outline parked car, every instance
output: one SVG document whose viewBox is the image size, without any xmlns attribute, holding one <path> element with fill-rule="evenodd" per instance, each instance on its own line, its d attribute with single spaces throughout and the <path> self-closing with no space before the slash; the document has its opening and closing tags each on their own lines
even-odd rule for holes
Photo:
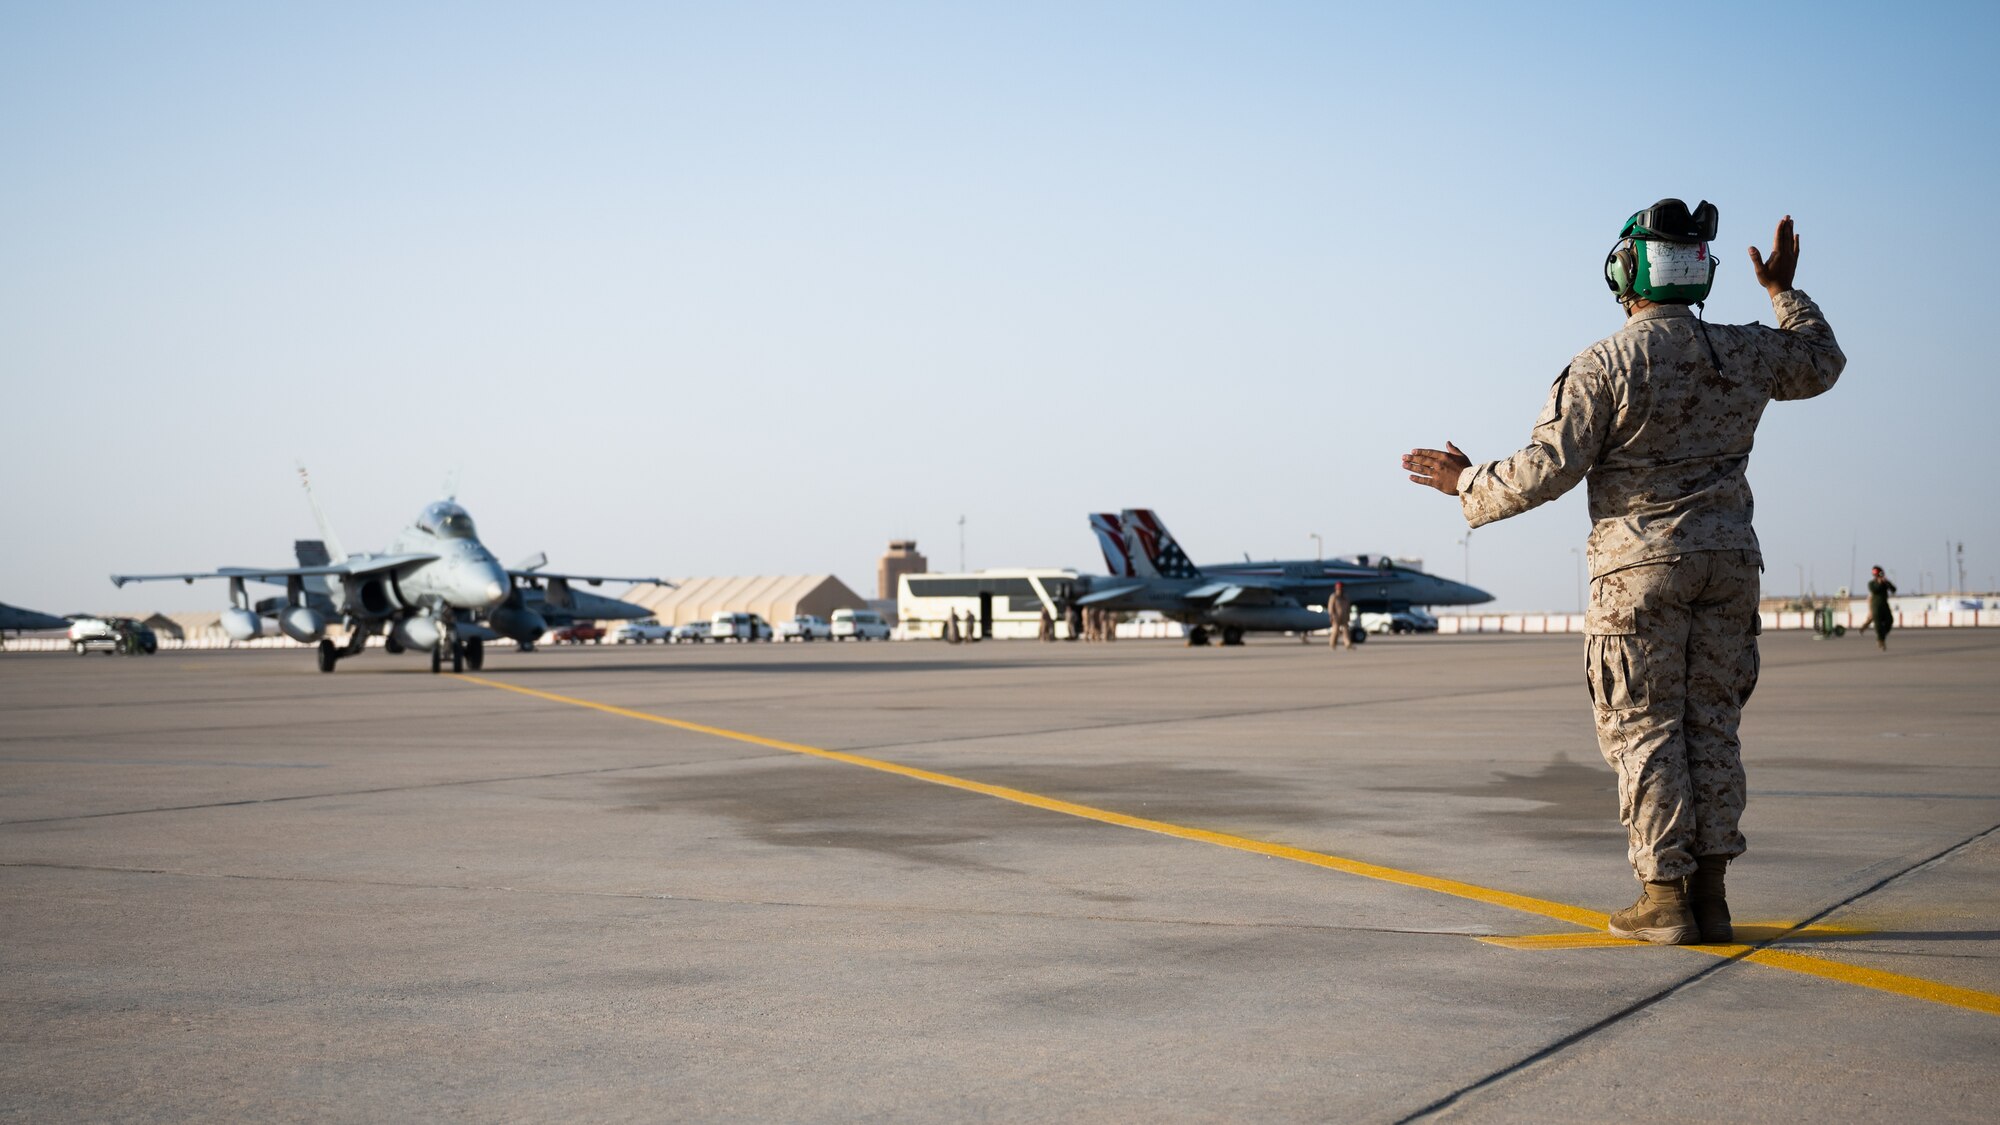
<svg viewBox="0 0 2000 1125">
<path fill-rule="evenodd" d="M 545 638 L 546 643 L 555 644 L 569 644 L 600 643 L 606 634 L 600 626 L 593 622 L 577 622 L 552 630 Z"/>
<path fill-rule="evenodd" d="M 869 610 L 841 609 L 833 613 L 830 629 L 833 640 L 888 640 L 891 634 L 891 626 L 876 612 Z"/>
<path fill-rule="evenodd" d="M 817 640 L 830 640 L 832 636 L 831 628 L 825 620 L 813 615 L 799 614 L 781 624 L 778 632 L 779 638 L 785 641 L 799 640 L 806 642 Z"/>
<path fill-rule="evenodd" d="M 709 639 L 711 630 L 711 621 L 693 621 L 674 627 L 672 634 L 672 642 L 678 644 L 701 643 Z"/>
<path fill-rule="evenodd" d="M 672 629 L 662 625 L 655 619 L 647 619 L 622 622 L 612 629 L 610 636 L 615 644 L 626 644 L 669 643 L 672 637 Z"/>
<path fill-rule="evenodd" d="M 1413 608 L 1386 613 L 1361 613 L 1357 615 L 1359 625 L 1368 632 L 1382 634 L 1436 633 L 1439 627 L 1437 619 L 1426 611 Z"/>
<path fill-rule="evenodd" d="M 158 648 L 157 636 L 148 628 L 135 619 L 118 617 L 105 618 L 81 617 L 73 620 L 67 633 L 73 650 L 78 656 L 93 651 L 102 651 L 108 654 L 153 654 Z"/>
<path fill-rule="evenodd" d="M 710 639 L 717 641 L 734 640 L 744 642 L 771 641 L 774 635 L 770 625 L 758 614 L 742 612 L 722 612 L 714 615 L 710 624 Z"/>
</svg>

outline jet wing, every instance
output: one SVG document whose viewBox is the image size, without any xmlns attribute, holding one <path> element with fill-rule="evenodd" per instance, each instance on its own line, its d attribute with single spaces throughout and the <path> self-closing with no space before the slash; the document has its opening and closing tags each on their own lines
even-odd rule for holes
<svg viewBox="0 0 2000 1125">
<path fill-rule="evenodd" d="M 0 629 L 33 630 L 66 629 L 71 623 L 69 619 L 0 603 Z"/>
<path fill-rule="evenodd" d="M 1144 591 L 1146 587 L 1143 583 L 1118 587 L 1089 594 L 1075 599 L 1074 604 L 1078 606 L 1091 606 L 1120 599 L 1128 595 Z"/>
<path fill-rule="evenodd" d="M 414 553 L 401 555 L 356 557 L 342 563 L 319 566 L 266 568 L 225 567 L 209 572 L 187 572 L 146 575 L 110 575 L 115 586 L 121 587 L 130 582 L 179 580 L 190 584 L 199 579 L 236 579 L 275 583 L 281 583 L 292 577 L 314 577 L 363 575 L 416 563 L 432 561 L 440 557 L 434 554 Z"/>
<path fill-rule="evenodd" d="M 580 582 L 592 586 L 597 586 L 608 582 L 635 585 L 653 585 L 676 589 L 676 584 L 658 577 L 625 577 L 584 575 L 550 572 L 532 568 L 508 570 L 509 575 L 517 580 L 527 580 L 546 579 L 565 582 Z"/>
<path fill-rule="evenodd" d="M 1290 603 L 1295 601 L 1276 588 L 1255 582 L 1213 582 L 1188 591 L 1183 596 L 1190 601 L 1209 601 L 1214 608 L 1229 605 L 1251 606 Z"/>
</svg>

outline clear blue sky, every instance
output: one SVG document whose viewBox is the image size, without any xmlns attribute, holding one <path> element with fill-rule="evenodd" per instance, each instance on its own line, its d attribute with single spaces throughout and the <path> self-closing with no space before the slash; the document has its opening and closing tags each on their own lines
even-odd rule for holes
<svg viewBox="0 0 2000 1125">
<path fill-rule="evenodd" d="M 1879 560 L 1909 589 L 1945 581 L 1946 541 L 1963 541 L 1972 586 L 2000 578 L 2000 525 L 1985 457 L 2000 419 L 1988 320 L 2000 106 L 1994 5 L 957 4 L 7 3 L 0 16 L 0 368 L 5 380 L 0 600 L 50 610 L 220 607 L 220 586 L 110 588 L 106 573 L 281 562 L 313 526 L 291 469 L 302 458 L 348 545 L 381 545 L 460 469 L 460 494 L 503 559 L 546 549 L 559 566 L 684 574 L 835 572 L 866 591 L 886 540 L 914 536 L 937 567 L 957 566 L 957 518 L 967 516 L 969 564 L 1100 567 L 1086 512 L 1154 506 L 1197 560 L 1261 555 L 1394 551 L 1460 577 L 1464 526 L 1454 503 L 1405 481 L 1398 455 L 1449 438 L 1480 460 L 1517 449 L 1566 359 L 1620 323 L 1598 268 L 1625 215 L 1665 195 L 1719 204 L 1724 271 L 1707 313 L 1717 321 L 1771 320 L 1742 254 L 1789 211 L 1804 239 L 1799 283 L 1825 307 L 1850 360 L 1830 395 L 1768 412 L 1751 465 L 1770 592 L 1796 589 L 1800 567 L 1825 591 Z M 1512 609 L 1570 609 L 1586 520 L 1582 492 L 1473 536 L 1470 576 Z"/>
</svg>

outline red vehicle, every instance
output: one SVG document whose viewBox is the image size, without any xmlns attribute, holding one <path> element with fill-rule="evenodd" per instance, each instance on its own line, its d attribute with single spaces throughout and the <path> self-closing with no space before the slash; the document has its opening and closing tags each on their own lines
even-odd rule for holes
<svg viewBox="0 0 2000 1125">
<path fill-rule="evenodd" d="M 550 631 L 546 643 L 557 644 L 601 643 L 607 632 L 594 622 L 578 622 Z"/>
</svg>

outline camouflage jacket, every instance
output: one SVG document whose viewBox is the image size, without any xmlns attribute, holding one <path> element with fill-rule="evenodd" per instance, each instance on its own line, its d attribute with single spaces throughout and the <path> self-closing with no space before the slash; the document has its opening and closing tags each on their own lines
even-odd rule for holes
<svg viewBox="0 0 2000 1125">
<path fill-rule="evenodd" d="M 1525 511 L 1560 496 L 1586 477 L 1592 528 L 1588 546 L 1592 576 L 1693 550 L 1760 550 L 1752 524 L 1754 503 L 1745 473 L 1759 418 L 1770 400 L 1812 398 L 1833 386 L 1846 360 L 1819 309 L 1804 293 L 1793 289 L 1772 298 L 1779 325 L 1701 325 L 1688 305 L 1658 305 L 1634 313 L 1621 330 L 1578 354 L 1555 382 L 1527 446 L 1507 459 L 1474 465 L 1461 472 L 1458 487 L 1464 515 L 1473 528 Z"/>
</svg>

